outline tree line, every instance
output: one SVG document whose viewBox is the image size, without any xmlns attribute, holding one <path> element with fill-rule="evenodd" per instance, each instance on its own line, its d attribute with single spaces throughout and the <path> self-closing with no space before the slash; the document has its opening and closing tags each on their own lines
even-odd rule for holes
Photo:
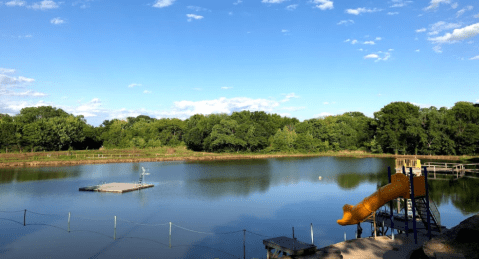
<svg viewBox="0 0 479 259">
<path fill-rule="evenodd" d="M 262 111 L 244 111 L 227 114 L 194 115 L 185 120 L 175 119 L 157 119 L 147 116 L 129 117 L 125 120 L 116 119 L 105 120 L 98 128 L 87 124 L 83 116 L 75 116 L 59 109 L 48 106 L 23 108 L 15 117 L 0 113 L 0 144 L 1 152 L 14 151 L 37 151 L 97 149 L 103 146 L 107 148 L 149 148 L 185 145 L 189 149 L 196 151 L 219 152 L 318 152 L 348 150 L 362 150 L 374 153 L 445 155 L 476 155 L 479 150 L 479 105 L 468 102 L 458 102 L 451 108 L 422 108 L 407 102 L 394 102 L 385 106 L 371 118 L 359 112 L 347 112 L 341 115 L 329 116 L 301 121 L 295 118 L 283 117 L 277 114 L 269 114 Z"/>
</svg>

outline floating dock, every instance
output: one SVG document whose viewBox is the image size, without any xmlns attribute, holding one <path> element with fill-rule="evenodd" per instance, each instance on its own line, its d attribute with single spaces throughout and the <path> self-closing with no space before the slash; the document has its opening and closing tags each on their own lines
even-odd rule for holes
<svg viewBox="0 0 479 259">
<path fill-rule="evenodd" d="M 154 187 L 154 185 L 153 184 L 149 184 L 127 183 L 106 183 L 108 184 L 104 184 L 86 187 L 79 188 L 79 191 L 86 191 L 103 192 L 122 193 L 134 191 L 147 188 Z"/>
</svg>

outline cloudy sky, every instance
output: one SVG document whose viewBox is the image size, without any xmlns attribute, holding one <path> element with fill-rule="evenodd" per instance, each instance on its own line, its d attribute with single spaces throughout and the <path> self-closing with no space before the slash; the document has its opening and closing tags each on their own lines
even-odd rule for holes
<svg viewBox="0 0 479 259">
<path fill-rule="evenodd" d="M 357 110 L 369 116 L 390 102 L 407 101 L 421 106 L 452 107 L 456 101 L 479 102 L 479 2 L 470 0 L 390 1 L 280 0 L 231 0 L 211 1 L 174 0 L 130 1 L 85 0 L 45 1 L 0 0 L 0 113 L 16 114 L 24 107 L 47 105 L 58 107 L 76 115 L 84 115 L 89 123 L 96 126 L 106 119 L 121 118 L 143 114 L 158 118 L 173 117 L 184 119 L 194 114 L 227 113 L 244 110 L 260 110 L 296 118 L 300 120 Z"/>
</svg>

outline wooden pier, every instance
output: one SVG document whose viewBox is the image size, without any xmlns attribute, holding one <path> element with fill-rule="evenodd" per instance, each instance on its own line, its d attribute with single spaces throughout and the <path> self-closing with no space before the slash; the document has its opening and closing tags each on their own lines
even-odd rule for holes
<svg viewBox="0 0 479 259">
<path fill-rule="evenodd" d="M 134 191 L 147 188 L 154 187 L 154 185 L 153 184 L 149 184 L 127 183 L 119 183 L 113 182 L 115 183 L 109 183 L 105 184 L 86 187 L 79 188 L 79 191 L 84 191 L 103 192 L 122 193 Z"/>
</svg>

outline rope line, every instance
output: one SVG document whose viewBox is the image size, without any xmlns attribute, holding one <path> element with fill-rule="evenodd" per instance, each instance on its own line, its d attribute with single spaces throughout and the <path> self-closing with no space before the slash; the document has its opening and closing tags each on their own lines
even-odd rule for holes
<svg viewBox="0 0 479 259">
<path fill-rule="evenodd" d="M 20 212 L 24 212 L 24 210 L 20 210 L 16 211 L 0 211 L 0 212 L 7 213 L 13 213 Z"/>
<path fill-rule="evenodd" d="M 138 223 L 131 221 L 126 220 L 118 218 L 117 219 L 117 220 L 122 221 L 128 222 L 131 223 L 138 225 L 151 226 L 162 226 L 167 225 L 170 223 L 158 224 L 146 224 Z"/>
<path fill-rule="evenodd" d="M 193 232 L 204 234 L 227 234 L 241 232 L 244 230 L 233 231 L 231 232 L 218 233 L 208 232 L 203 232 L 191 230 L 177 225 L 172 223 L 172 225 L 173 225 L 182 229 Z"/>
<path fill-rule="evenodd" d="M 272 236 L 267 236 L 256 233 L 246 230 L 246 232 L 256 235 L 264 237 L 269 237 L 269 238 Z"/>
<path fill-rule="evenodd" d="M 29 210 L 26 212 L 36 214 L 38 215 L 49 216 L 61 216 L 63 215 L 55 214 L 45 214 L 32 211 Z"/>
</svg>

